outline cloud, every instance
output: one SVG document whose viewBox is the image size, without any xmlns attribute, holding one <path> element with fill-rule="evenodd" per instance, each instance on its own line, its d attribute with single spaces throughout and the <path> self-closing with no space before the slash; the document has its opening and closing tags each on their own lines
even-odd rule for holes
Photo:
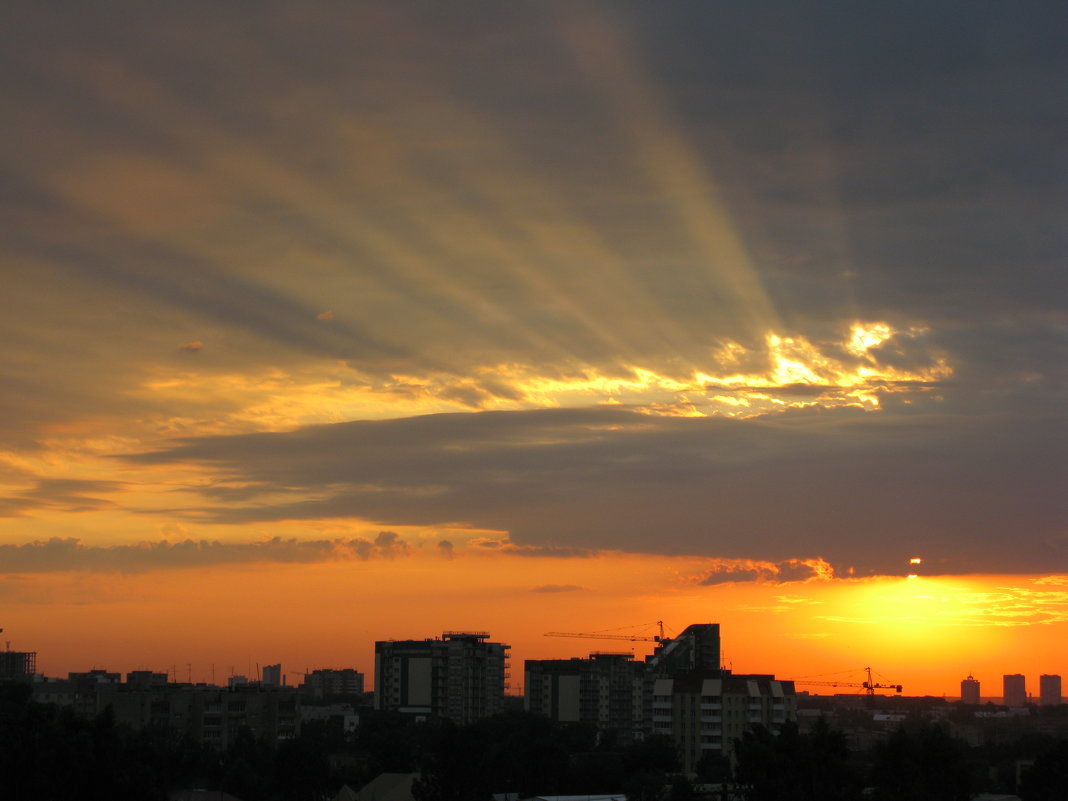
<svg viewBox="0 0 1068 801">
<path fill-rule="evenodd" d="M 530 592 L 539 593 L 546 593 L 550 594 L 571 592 L 585 590 L 583 586 L 568 584 L 547 584 L 532 588 Z"/>
<path fill-rule="evenodd" d="M 382 526 L 451 525 L 508 533 L 508 546 L 498 538 L 495 545 L 517 555 L 579 555 L 607 550 L 751 559 L 776 566 L 735 573 L 735 579 L 806 576 L 819 571 L 809 563 L 790 563 L 799 550 L 818 554 L 844 572 L 850 566 L 859 574 L 898 574 L 906 558 L 922 551 L 931 569 L 940 572 L 1045 571 L 1049 563 L 1065 559 L 1064 542 L 1049 534 L 1061 530 L 1067 505 L 1060 487 L 1066 436 L 1052 411 L 1045 426 L 997 415 L 946 416 L 906 412 L 874 418 L 858 410 L 806 410 L 750 420 L 650 416 L 628 407 L 604 407 L 449 414 L 304 427 L 293 431 L 178 440 L 165 449 L 120 457 L 140 465 L 200 465 L 222 483 L 243 487 L 240 495 L 226 499 L 207 494 L 210 503 L 175 514 L 199 522 L 235 523 L 358 517 Z"/>
<path fill-rule="evenodd" d="M 34 511 L 51 510 L 67 513 L 78 513 L 95 511 L 116 506 L 112 501 L 94 496 L 98 494 L 116 493 L 129 486 L 124 482 L 93 480 L 53 478 L 41 478 L 36 480 L 35 486 L 6 497 L 0 497 L 0 517 L 19 517 Z"/>
<path fill-rule="evenodd" d="M 440 540 L 437 545 L 439 551 L 446 559 L 453 560 L 455 550 L 452 542 L 448 540 Z"/>
<path fill-rule="evenodd" d="M 835 578 L 834 570 L 825 560 L 818 559 L 790 559 L 777 563 L 757 561 L 748 559 L 717 560 L 715 565 L 701 573 L 695 580 L 702 585 L 711 585 L 742 582 L 779 583 L 806 581 L 814 579 L 827 580 Z M 779 601 L 786 603 L 797 603 L 802 601 L 798 599 L 791 599 L 780 596 Z"/>
<path fill-rule="evenodd" d="M 1064 562 L 1066 397 L 1063 148 L 1055 121 L 1068 65 L 1059 3 L 1020 15 L 994 5 L 842 11 L 820 3 L 811 16 L 774 2 L 775 26 L 760 26 L 746 5 L 692 9 L 522 4 L 432 17 L 407 7 L 243 12 L 216 3 L 181 13 L 154 3 L 135 16 L 116 8 L 80 16 L 27 2 L 0 32 L 5 117 L 0 205 L 13 224 L 3 242 L 8 325 L 20 335 L 0 338 L 0 441 L 50 454 L 57 431 L 95 443 L 143 438 L 136 464 L 203 468 L 216 482 L 172 518 L 222 523 L 355 517 L 384 526 L 449 523 L 508 533 L 515 555 L 596 553 L 600 549 L 718 556 L 779 564 L 800 553 L 866 572 L 892 572 L 904 553 L 921 549 L 941 570 L 1036 569 Z M 106 509 L 103 489 L 80 494 L 8 492 L 0 515 Z M 225 37 L 236 25 L 257 31 L 236 58 Z M 256 429 L 286 433 L 225 440 L 207 433 Z M 415 417 L 460 406 L 492 414 Z M 496 65 L 472 80 L 470 52 Z M 286 61 L 294 36 L 318 46 Z M 755 418 L 747 423 L 700 420 L 702 413 Z M 587 408 L 613 400 L 625 404 L 613 414 Z M 368 418 L 319 429 L 310 421 Z M 212 359 L 185 358 L 209 342 Z M 178 430 L 190 439 L 157 445 Z"/>
<path fill-rule="evenodd" d="M 544 545 L 523 545 L 509 544 L 501 548 L 501 552 L 510 555 L 524 557 L 551 558 L 590 558 L 599 555 L 596 550 L 583 548 L 557 545 L 551 543 Z"/>
<path fill-rule="evenodd" d="M 144 542 L 133 545 L 98 546 L 86 544 L 76 538 L 55 538 L 23 544 L 0 544 L 0 570 L 5 574 L 82 571 L 131 573 L 152 570 L 205 567 L 217 565 L 257 563 L 307 563 L 329 561 L 363 561 L 404 557 L 410 554 L 409 545 L 394 532 L 382 531 L 372 540 L 357 537 L 326 540 L 304 540 L 276 538 L 251 542 L 224 542 L 208 540 L 193 540 Z"/>
<path fill-rule="evenodd" d="M 327 310 L 316 315 L 316 320 L 327 322 L 333 320 L 334 316 L 333 311 Z"/>
</svg>

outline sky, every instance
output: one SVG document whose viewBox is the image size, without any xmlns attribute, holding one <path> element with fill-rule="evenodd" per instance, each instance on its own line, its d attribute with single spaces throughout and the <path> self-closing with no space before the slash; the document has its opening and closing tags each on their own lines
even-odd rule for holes
<svg viewBox="0 0 1068 801">
<path fill-rule="evenodd" d="M 586 655 L 604 642 L 544 637 L 546 631 L 680 631 L 692 622 L 721 622 L 725 664 L 796 680 L 873 669 L 912 694 L 954 694 L 970 672 L 996 697 L 1003 673 L 1068 673 L 1068 414 L 1068 139 L 1068 10 L 1061 3 L 612 3 L 43 3 L 15 0 L 0 8 L 0 622 L 14 650 L 36 650 L 42 672 L 150 668 L 207 681 L 280 661 L 293 683 L 309 667 L 357 667 L 372 677 L 374 640 L 434 637 L 444 630 L 484 630 L 512 647 L 512 691 L 521 688 L 523 659 Z M 609 643 L 644 656 L 647 642 Z"/>
</svg>

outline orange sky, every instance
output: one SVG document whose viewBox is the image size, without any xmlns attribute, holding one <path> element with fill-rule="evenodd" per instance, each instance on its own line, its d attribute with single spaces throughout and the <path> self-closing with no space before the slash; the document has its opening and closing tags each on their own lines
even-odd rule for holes
<svg viewBox="0 0 1068 801">
<path fill-rule="evenodd" d="M 357 667 L 372 684 L 374 640 L 439 636 L 443 630 L 483 630 L 512 646 L 512 689 L 522 686 L 522 659 L 580 656 L 595 650 L 632 651 L 640 659 L 652 647 L 645 643 L 543 637 L 546 631 L 589 632 L 624 626 L 628 633 L 652 634 L 649 618 L 661 615 L 671 632 L 696 621 L 721 623 L 724 661 L 737 672 L 771 672 L 783 678 L 828 678 L 857 682 L 868 664 L 887 682 L 902 682 L 907 694 L 956 695 L 960 679 L 970 672 L 982 681 L 987 694 L 998 695 L 1002 673 L 1023 672 L 1036 687 L 1038 674 L 1062 671 L 1068 659 L 1068 577 L 1040 579 L 1005 576 L 879 578 L 699 585 L 703 560 L 614 554 L 572 559 L 470 554 L 451 559 L 419 553 L 373 563 L 348 560 L 272 567 L 246 566 L 129 574 L 64 574 L 26 577 L 17 584 L 22 604 L 7 606 L 7 629 L 18 633 L 15 645 L 39 650 L 40 669 L 51 676 L 88 668 L 177 670 L 179 679 L 210 680 L 234 673 L 254 675 L 256 666 L 281 662 L 292 683 L 313 667 Z"/>
</svg>

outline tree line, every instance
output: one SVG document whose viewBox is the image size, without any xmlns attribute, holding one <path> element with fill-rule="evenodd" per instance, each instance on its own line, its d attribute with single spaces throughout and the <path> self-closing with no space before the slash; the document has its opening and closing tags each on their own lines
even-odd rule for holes
<svg viewBox="0 0 1068 801">
<path fill-rule="evenodd" d="M 970 747 L 942 726 L 918 718 L 908 721 L 868 751 L 850 751 L 844 734 L 822 719 L 807 733 L 788 723 L 776 735 L 760 726 L 746 733 L 736 746 L 736 765 L 713 755 L 699 761 L 695 777 L 683 777 L 673 743 L 659 736 L 622 744 L 586 726 L 565 725 L 515 710 L 462 727 L 443 720 L 418 724 L 400 714 L 362 710 L 359 731 L 349 735 L 331 721 L 306 723 L 297 738 L 275 744 L 258 741 L 245 729 L 223 753 L 164 726 L 136 731 L 116 724 L 108 709 L 94 719 L 79 718 L 69 709 L 34 702 L 26 684 L 0 684 L 0 799 L 138 799 L 164 801 L 170 791 L 197 788 L 227 791 L 243 801 L 322 801 L 333 798 L 345 783 L 356 790 L 382 772 L 421 774 L 412 791 L 420 801 L 487 801 L 492 793 L 551 794 L 626 793 L 630 801 L 688 801 L 716 786 L 758 801 L 966 801 L 980 791 L 1012 792 L 1017 759 L 1034 759 L 1018 791 L 1024 801 L 1062 801 L 1068 782 L 1068 740 L 1034 733 L 1009 743 Z"/>
</svg>

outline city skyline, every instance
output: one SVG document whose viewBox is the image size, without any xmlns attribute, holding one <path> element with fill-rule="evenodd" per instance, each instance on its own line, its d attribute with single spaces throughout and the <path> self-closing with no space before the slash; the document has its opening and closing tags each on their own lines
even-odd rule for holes
<svg viewBox="0 0 1068 801">
<path fill-rule="evenodd" d="M 367 681 L 367 692 L 377 691 L 374 656 L 382 646 L 409 646 L 436 643 L 440 645 L 451 638 L 501 639 L 504 649 L 510 651 L 513 646 L 503 638 L 494 638 L 490 631 L 453 630 L 412 637 L 392 637 L 372 643 L 372 658 L 367 666 L 349 663 L 286 666 L 281 663 L 272 664 L 250 657 L 246 665 L 212 663 L 204 665 L 189 663 L 165 665 L 150 668 L 142 661 L 136 669 L 121 665 L 116 671 L 105 665 L 95 664 L 86 669 L 51 673 L 37 671 L 36 675 L 49 679 L 62 679 L 64 673 L 82 676 L 92 672 L 120 677 L 129 673 L 166 676 L 169 682 L 231 686 L 234 682 L 297 686 L 299 677 L 307 678 L 322 674 L 358 674 L 362 688 Z M 1026 689 L 1027 677 L 1023 674 L 1001 674 L 1005 686 L 1001 695 L 980 692 L 984 676 L 975 676 L 970 672 L 959 681 L 960 693 L 909 693 L 876 671 L 874 679 L 876 695 L 939 696 L 975 703 L 1001 699 L 1008 705 L 1018 705 L 1019 698 L 1009 700 L 1005 693 L 1010 679 L 1018 682 L 1015 693 L 1031 704 L 1063 703 L 1051 698 L 1060 696 L 1060 674 L 1044 672 L 1031 677 L 1035 687 L 1041 687 L 1042 693 Z M 531 661 L 585 662 L 601 657 L 625 657 L 641 665 L 652 658 L 658 648 L 653 635 L 641 636 L 633 634 L 637 630 L 656 631 L 648 625 L 643 627 L 630 627 L 627 635 L 616 637 L 617 629 L 607 633 L 609 638 L 649 641 L 648 654 L 626 648 L 625 642 L 601 643 L 600 647 L 574 648 L 566 655 L 558 654 L 546 660 L 540 657 L 515 659 L 510 654 L 504 657 L 504 671 L 514 678 L 504 680 L 505 693 L 512 696 L 522 696 L 525 689 L 523 682 L 514 679 L 524 674 L 515 667 Z M 814 695 L 863 695 L 866 691 L 867 667 L 811 676 L 779 677 L 798 685 L 798 691 Z M 733 671 L 728 658 L 719 659 L 728 673 Z M 673 634 L 664 636 L 663 643 L 669 643 L 677 637 Z M 40 655 L 32 651 L 32 661 L 35 666 Z M 760 672 L 766 673 L 774 667 L 764 664 Z M 969 701 L 968 694 L 976 695 L 982 701 Z M 988 688 L 998 677 L 987 676 Z M 605 633 L 597 633 L 591 640 L 605 637 Z M 568 634 L 581 639 L 581 635 Z"/>
<path fill-rule="evenodd" d="M 634 3 L 473 4 L 432 10 L 415 3 L 181 7 L 154 1 L 86 8 L 15 0 L 0 11 L 0 94 L 7 112 L 0 147 L 0 305 L 0 623 L 15 649 L 39 652 L 41 672 L 215 664 L 370 665 L 375 640 L 468 628 L 506 637 L 520 660 L 581 655 L 543 633 L 717 621 L 733 669 L 796 679 L 873 667 L 912 694 L 955 694 L 964 675 L 1068 673 L 1067 293 L 1062 89 L 1068 81 L 1068 10 L 1052 3 L 1009 9 L 954 1 L 921 8 L 721 4 L 657 9 Z"/>
</svg>

